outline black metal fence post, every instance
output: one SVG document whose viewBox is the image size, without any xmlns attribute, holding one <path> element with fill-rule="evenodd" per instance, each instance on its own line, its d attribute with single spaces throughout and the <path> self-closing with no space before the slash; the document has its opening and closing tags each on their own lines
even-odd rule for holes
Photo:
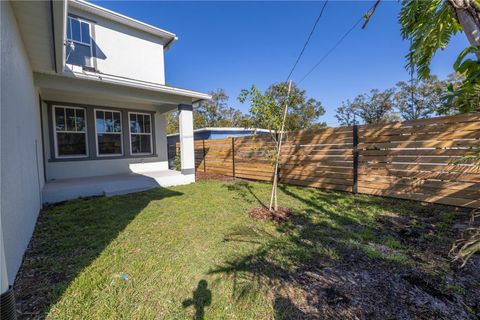
<svg viewBox="0 0 480 320">
<path fill-rule="evenodd" d="M 203 150 L 203 159 L 204 173 L 206 173 L 206 159 L 205 144 L 205 140 L 202 140 Z"/>
<path fill-rule="evenodd" d="M 232 137 L 232 169 L 233 177 L 235 178 L 236 173 L 235 172 L 235 140 L 233 139 L 236 139 Z"/>
<path fill-rule="evenodd" d="M 352 191 L 354 194 L 358 194 L 358 166 L 359 162 L 358 143 L 358 128 L 357 124 L 354 124 L 352 130 L 353 128 L 353 182 Z"/>
</svg>

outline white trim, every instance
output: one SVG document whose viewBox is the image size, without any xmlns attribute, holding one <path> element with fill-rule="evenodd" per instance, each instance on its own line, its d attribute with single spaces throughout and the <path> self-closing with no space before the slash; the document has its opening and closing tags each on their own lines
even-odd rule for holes
<svg viewBox="0 0 480 320">
<path fill-rule="evenodd" d="M 67 22 L 70 26 L 70 30 L 73 36 L 73 31 L 70 19 L 74 19 L 79 21 L 80 25 L 80 35 L 81 41 L 74 40 L 73 37 L 69 39 L 68 34 L 68 25 L 67 27 L 66 42 L 71 42 L 75 44 L 75 43 L 86 46 L 89 46 L 90 50 L 90 55 L 89 59 L 91 64 L 87 67 L 94 67 L 93 60 L 93 52 L 92 33 L 92 29 L 93 27 L 91 22 L 80 17 L 67 15 Z M 89 27 L 89 43 L 83 42 L 83 36 L 81 24 L 83 23 L 87 23 Z M 70 63 L 67 63 L 67 61 L 64 62 L 71 65 L 74 65 Z"/>
<path fill-rule="evenodd" d="M 140 21 L 115 12 L 88 2 L 80 0 L 70 0 L 69 3 L 72 7 L 100 16 L 109 20 L 117 22 L 122 24 L 153 35 L 159 37 L 164 40 L 166 45 L 164 48 L 165 51 L 171 44 L 178 39 L 175 34 Z"/>
<path fill-rule="evenodd" d="M 129 137 L 129 141 L 130 155 L 152 155 L 154 154 L 153 145 L 153 123 L 152 118 L 153 120 L 152 114 L 143 112 L 128 111 L 128 123 Z M 133 135 L 149 135 L 150 137 L 150 142 L 151 152 L 149 153 L 133 153 L 132 150 L 132 134 L 130 124 L 130 114 L 135 114 L 146 115 L 150 117 L 150 133 L 133 133 Z"/>
<path fill-rule="evenodd" d="M 47 72 L 34 72 L 35 82 L 40 86 L 44 86 L 53 81 L 62 81 L 62 78 L 82 80 L 90 81 L 98 83 L 102 83 L 147 90 L 154 92 L 176 95 L 182 97 L 186 97 L 199 100 L 211 100 L 211 95 L 190 90 L 172 87 L 138 80 L 124 78 L 97 72 L 92 72 L 84 70 L 81 72 L 77 72 L 71 70 L 67 70 L 61 75 L 53 75 Z"/>
<path fill-rule="evenodd" d="M 87 130 L 88 132 L 87 121 L 87 109 L 83 107 L 72 106 L 60 105 L 52 105 L 52 120 L 54 144 L 55 158 L 61 159 L 76 158 L 88 158 L 89 154 L 88 141 L 88 137 Z M 71 109 L 79 109 L 84 111 L 84 117 L 85 123 L 84 127 L 85 141 L 85 145 L 86 151 L 85 155 L 81 154 L 77 155 L 59 155 L 57 137 L 57 133 L 70 133 L 79 134 L 83 131 L 67 131 L 69 130 L 57 131 L 56 127 L 55 110 L 56 108 Z M 67 129 L 66 109 L 64 112 L 65 129 Z M 75 125 L 76 127 L 76 120 Z"/>
<path fill-rule="evenodd" d="M 117 110 L 107 109 L 98 108 L 94 108 L 93 113 L 94 111 L 95 129 L 95 134 L 96 152 L 96 156 L 99 157 L 120 157 L 124 155 L 124 148 L 123 129 L 122 112 Z M 97 125 L 97 117 L 96 112 L 99 111 L 106 112 L 119 113 L 120 115 L 120 123 L 121 131 L 119 132 L 99 132 L 98 133 L 96 123 Z M 119 134 L 121 138 L 121 153 L 104 154 L 100 154 L 99 152 L 98 143 L 98 134 L 112 134 L 117 135 Z M 113 113 L 112 116 L 113 118 Z"/>
</svg>

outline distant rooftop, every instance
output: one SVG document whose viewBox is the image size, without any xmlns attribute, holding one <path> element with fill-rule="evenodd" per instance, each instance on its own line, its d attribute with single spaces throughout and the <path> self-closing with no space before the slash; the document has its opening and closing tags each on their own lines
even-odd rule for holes
<svg viewBox="0 0 480 320">
<path fill-rule="evenodd" d="M 253 128 L 233 127 L 204 127 L 206 128 L 195 129 L 194 132 L 195 133 L 203 132 L 208 131 L 217 131 L 215 132 L 224 131 L 248 131 L 266 133 L 270 132 L 270 130 L 266 129 L 257 128 Z M 172 136 L 176 136 L 180 134 L 178 133 L 175 133 L 167 135 L 167 137 Z"/>
</svg>

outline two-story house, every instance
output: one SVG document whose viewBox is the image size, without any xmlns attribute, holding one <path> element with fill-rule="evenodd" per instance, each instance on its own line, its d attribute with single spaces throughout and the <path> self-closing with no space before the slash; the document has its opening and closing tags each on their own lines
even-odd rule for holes
<svg viewBox="0 0 480 320">
<path fill-rule="evenodd" d="M 164 54 L 177 39 L 175 34 L 80 0 L 46 1 L 1 1 L 1 242 L 0 246 L 1 292 L 5 292 L 14 279 L 33 230 L 39 210 L 44 203 L 52 203 L 79 197 L 127 193 L 159 186 L 167 186 L 195 182 L 192 107 L 195 102 L 211 98 L 207 94 L 165 85 Z M 168 170 L 168 159 L 165 114 L 179 109 L 181 153 L 181 172 Z"/>
</svg>

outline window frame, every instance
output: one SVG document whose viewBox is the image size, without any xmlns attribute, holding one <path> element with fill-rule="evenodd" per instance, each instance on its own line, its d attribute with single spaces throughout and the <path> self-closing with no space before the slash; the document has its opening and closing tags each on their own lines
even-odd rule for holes
<svg viewBox="0 0 480 320">
<path fill-rule="evenodd" d="M 93 67 L 93 46 L 92 39 L 93 35 L 92 31 L 92 23 L 89 21 L 80 17 L 71 15 L 67 15 L 67 24 L 70 25 L 66 27 L 66 42 L 70 41 L 81 45 L 89 46 L 90 50 L 90 67 Z M 80 22 L 80 37 L 82 41 L 83 39 L 83 35 L 81 25 L 82 23 L 86 23 L 88 25 L 89 29 L 89 43 L 81 41 L 74 40 L 71 36 L 69 39 L 68 31 L 69 27 L 71 32 L 72 32 L 72 25 L 71 20 L 74 19 Z M 89 66 L 83 65 L 81 66 L 83 67 L 87 67 Z M 65 63 L 67 63 L 68 64 L 66 60 Z"/>
<path fill-rule="evenodd" d="M 98 157 L 122 157 L 125 155 L 124 148 L 124 139 L 123 137 L 124 133 L 122 117 L 122 112 L 118 110 L 109 109 L 95 108 L 93 110 L 94 115 L 95 131 L 96 155 Z M 120 123 L 121 131 L 119 132 L 100 132 L 100 134 L 109 134 L 120 135 L 121 139 L 121 153 L 109 154 L 99 154 L 98 135 L 99 133 L 97 129 L 97 116 L 96 112 L 98 111 L 107 112 L 112 112 L 112 117 L 114 113 L 118 113 L 120 116 Z"/>
<path fill-rule="evenodd" d="M 145 155 L 154 155 L 153 142 L 153 124 L 152 115 L 153 114 L 144 112 L 128 111 L 127 115 L 128 121 L 129 142 L 129 145 L 130 155 L 135 156 L 140 155 L 138 156 Z M 132 133 L 131 131 L 130 120 L 130 116 L 131 114 L 135 114 L 146 115 L 150 117 L 150 133 Z M 149 135 L 150 137 L 150 146 L 151 152 L 147 153 L 133 153 L 132 148 L 132 134 L 135 135 Z"/>
<path fill-rule="evenodd" d="M 88 131 L 87 108 L 78 106 L 58 105 L 52 105 L 52 121 L 53 133 L 54 147 L 55 157 L 58 159 L 65 159 L 84 158 L 88 158 L 89 156 Z M 84 122 L 85 120 L 84 128 L 85 128 L 83 132 L 85 136 L 85 151 L 86 149 L 85 155 L 59 155 L 58 140 L 57 133 L 69 133 L 78 134 L 83 131 L 70 131 L 66 130 L 60 131 L 57 130 L 55 114 L 55 108 L 60 108 L 64 109 L 65 126 L 67 129 L 66 109 L 79 109 L 84 111 Z M 76 127 L 76 120 L 75 125 Z"/>
</svg>

